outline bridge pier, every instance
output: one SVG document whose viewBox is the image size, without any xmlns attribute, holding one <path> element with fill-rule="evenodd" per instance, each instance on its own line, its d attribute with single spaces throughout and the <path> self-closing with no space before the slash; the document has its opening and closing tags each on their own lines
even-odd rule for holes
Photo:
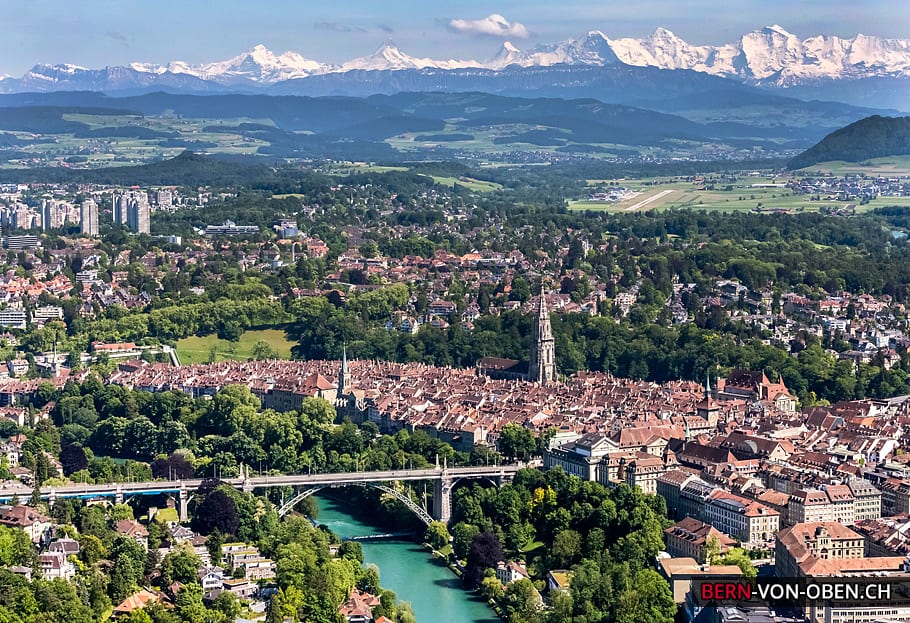
<svg viewBox="0 0 910 623">
<path fill-rule="evenodd" d="M 451 494 L 454 484 L 454 480 L 444 472 L 434 483 L 433 504 L 433 518 L 444 523 L 448 524 L 451 518 Z"/>
<path fill-rule="evenodd" d="M 125 499 L 122 487 L 120 484 L 118 484 L 115 493 L 115 504 L 123 504 Z"/>
<path fill-rule="evenodd" d="M 180 522 L 188 522 L 188 505 L 189 495 L 184 485 L 181 484 L 178 494 L 178 499 L 179 513 L 178 517 Z"/>
</svg>

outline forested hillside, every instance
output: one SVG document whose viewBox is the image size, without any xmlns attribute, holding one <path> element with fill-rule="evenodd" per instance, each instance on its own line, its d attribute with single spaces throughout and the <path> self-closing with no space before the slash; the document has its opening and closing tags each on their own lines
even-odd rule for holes
<svg viewBox="0 0 910 623">
<path fill-rule="evenodd" d="M 883 117 L 875 115 L 851 124 L 828 135 L 817 144 L 791 160 L 788 164 L 789 169 L 800 169 L 822 162 L 841 160 L 849 162 L 860 162 L 873 158 L 910 154 L 910 117 Z"/>
</svg>

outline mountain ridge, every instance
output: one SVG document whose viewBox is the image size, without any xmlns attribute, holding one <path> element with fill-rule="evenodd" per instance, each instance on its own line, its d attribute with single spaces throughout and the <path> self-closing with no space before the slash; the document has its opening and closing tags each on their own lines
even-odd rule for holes
<svg viewBox="0 0 910 623">
<path fill-rule="evenodd" d="M 486 61 L 419 58 L 408 55 L 390 42 L 384 43 L 371 55 L 335 64 L 309 59 L 292 50 L 277 54 L 261 44 L 229 59 L 196 65 L 177 60 L 164 65 L 136 62 L 126 65 L 92 69 L 70 64 L 36 65 L 20 78 L 0 78 L 0 89 L 7 91 L 21 83 L 27 87 L 49 86 L 68 75 L 74 77 L 86 72 L 112 71 L 118 67 L 156 76 L 167 74 L 188 76 L 226 86 L 250 83 L 261 85 L 331 73 L 342 73 L 353 70 L 452 69 L 472 68 L 500 70 L 511 65 L 526 67 L 559 65 L 608 65 L 618 63 L 667 69 L 688 69 L 713 75 L 781 86 L 795 85 L 811 79 L 851 79 L 878 76 L 910 78 L 910 39 L 885 38 L 858 34 L 851 38 L 821 35 L 801 39 L 777 24 L 755 30 L 730 43 L 719 45 L 693 45 L 662 26 L 646 37 L 612 39 L 599 30 L 592 30 L 580 37 L 523 50 L 507 40 L 493 58 Z"/>
</svg>

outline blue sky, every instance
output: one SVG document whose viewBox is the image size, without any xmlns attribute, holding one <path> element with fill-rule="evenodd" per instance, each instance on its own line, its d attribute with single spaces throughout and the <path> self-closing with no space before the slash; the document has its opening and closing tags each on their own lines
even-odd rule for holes
<svg viewBox="0 0 910 623">
<path fill-rule="evenodd" d="M 857 33 L 910 39 L 910 11 L 905 0 L 640 0 L 547 0 L 516 0 L 442 2 L 430 0 L 342 0 L 334 2 L 303 0 L 8 0 L 0 3 L 0 73 L 20 75 L 36 63 L 73 63 L 93 68 L 136 61 L 164 63 L 173 59 L 196 63 L 227 59 L 261 42 L 274 51 L 294 50 L 311 59 L 336 63 L 369 54 L 388 40 L 413 56 L 486 59 L 493 56 L 505 38 L 522 48 L 558 41 L 598 28 L 611 37 L 639 37 L 662 25 L 694 44 L 728 42 L 753 29 L 776 23 L 803 37 L 818 34 L 851 36 Z M 503 16 L 504 23 L 486 19 L 493 14 Z"/>
</svg>

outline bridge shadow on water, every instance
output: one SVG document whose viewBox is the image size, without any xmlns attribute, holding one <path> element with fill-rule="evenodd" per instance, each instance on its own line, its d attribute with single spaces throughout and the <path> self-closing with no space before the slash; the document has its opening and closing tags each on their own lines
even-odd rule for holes
<svg viewBox="0 0 910 623">
<path fill-rule="evenodd" d="M 459 589 L 464 589 L 461 579 L 457 577 L 452 577 L 450 578 L 439 579 L 432 581 L 436 585 L 444 588 Z"/>
</svg>

